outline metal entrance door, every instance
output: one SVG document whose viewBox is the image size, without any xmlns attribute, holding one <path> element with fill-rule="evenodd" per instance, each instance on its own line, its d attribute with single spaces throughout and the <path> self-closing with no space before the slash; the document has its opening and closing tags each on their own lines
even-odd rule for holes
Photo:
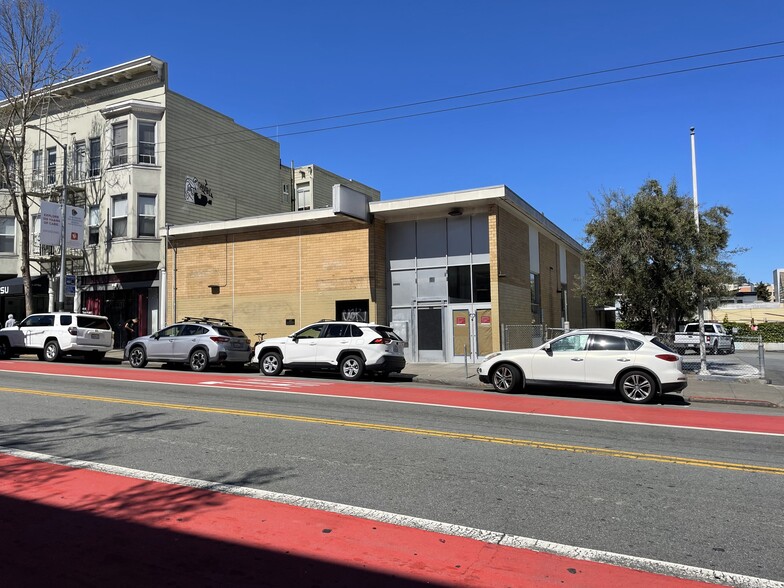
<svg viewBox="0 0 784 588">
<path fill-rule="evenodd" d="M 453 309 L 451 313 L 452 323 L 452 349 L 453 361 L 465 361 L 466 355 L 469 362 L 477 362 L 482 358 L 492 352 L 492 315 L 490 309 L 477 309 L 473 311 L 469 309 Z"/>
<path fill-rule="evenodd" d="M 417 361 L 422 362 L 445 362 L 443 318 L 443 306 L 428 307 L 418 306 L 416 316 L 417 320 L 416 331 L 418 356 Z"/>
</svg>

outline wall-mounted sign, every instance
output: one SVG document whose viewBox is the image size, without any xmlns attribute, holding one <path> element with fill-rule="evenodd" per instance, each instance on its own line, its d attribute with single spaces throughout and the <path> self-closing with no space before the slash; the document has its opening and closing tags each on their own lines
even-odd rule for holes
<svg viewBox="0 0 784 588">
<path fill-rule="evenodd" d="M 213 195 L 211 189 L 208 185 L 207 181 L 201 182 L 195 177 L 187 176 L 185 183 L 185 201 L 201 206 L 212 205 L 213 199 Z"/>
</svg>

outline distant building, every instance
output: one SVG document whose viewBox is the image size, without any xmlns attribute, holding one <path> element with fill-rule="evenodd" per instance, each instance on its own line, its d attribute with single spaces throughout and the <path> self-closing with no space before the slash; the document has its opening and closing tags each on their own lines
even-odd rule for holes
<svg viewBox="0 0 784 588">
<path fill-rule="evenodd" d="M 773 299 L 775 302 L 784 303 L 784 269 L 780 268 L 773 271 Z"/>
</svg>

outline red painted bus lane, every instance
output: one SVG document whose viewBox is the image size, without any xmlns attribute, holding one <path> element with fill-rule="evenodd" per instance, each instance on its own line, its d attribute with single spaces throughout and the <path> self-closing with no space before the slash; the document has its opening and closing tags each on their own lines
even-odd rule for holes
<svg viewBox="0 0 784 588">
<path fill-rule="evenodd" d="M 162 370 L 131 370 L 119 368 L 95 368 L 85 365 L 60 363 L 56 364 L 12 361 L 2 363 L 0 371 L 166 384 L 263 391 L 275 393 L 320 395 L 346 398 L 407 403 L 546 416 L 577 418 L 615 422 L 784 435 L 784 417 L 775 415 L 745 414 L 699 410 L 683 407 L 641 406 L 619 403 L 582 401 L 578 399 L 543 398 L 524 395 L 504 395 L 489 393 L 414 387 L 406 384 L 384 385 L 290 378 L 265 378 L 251 374 L 235 375 L 216 372 L 202 373 Z"/>
<path fill-rule="evenodd" d="M 629 586 L 664 587 L 707 586 L 702 582 L 530 550 L 278 502 L 31 460 L 0 453 L 0 535 L 3 545 L 0 574 L 7 586 L 44 584 L 47 580 L 59 586 L 80 585 L 161 585 L 350 586 L 526 586 L 559 585 L 588 587 Z"/>
</svg>

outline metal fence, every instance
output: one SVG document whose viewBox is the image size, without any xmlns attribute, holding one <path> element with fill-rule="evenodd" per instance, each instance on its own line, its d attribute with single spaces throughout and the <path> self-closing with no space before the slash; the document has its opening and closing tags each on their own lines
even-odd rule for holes
<svg viewBox="0 0 784 588">
<path fill-rule="evenodd" d="M 765 379 L 765 351 L 761 336 L 736 336 L 732 338 L 734 342 L 734 350 L 725 354 L 713 354 L 706 351 L 706 368 L 709 375 L 730 377 L 736 379 Z M 553 328 L 543 324 L 511 325 L 502 325 L 502 350 L 528 348 L 537 346 L 566 332 L 563 328 Z M 682 357 L 683 372 L 699 374 L 701 370 L 701 357 L 699 352 L 683 352 Z M 656 333 L 657 337 L 666 344 L 674 348 L 674 333 Z"/>
</svg>

